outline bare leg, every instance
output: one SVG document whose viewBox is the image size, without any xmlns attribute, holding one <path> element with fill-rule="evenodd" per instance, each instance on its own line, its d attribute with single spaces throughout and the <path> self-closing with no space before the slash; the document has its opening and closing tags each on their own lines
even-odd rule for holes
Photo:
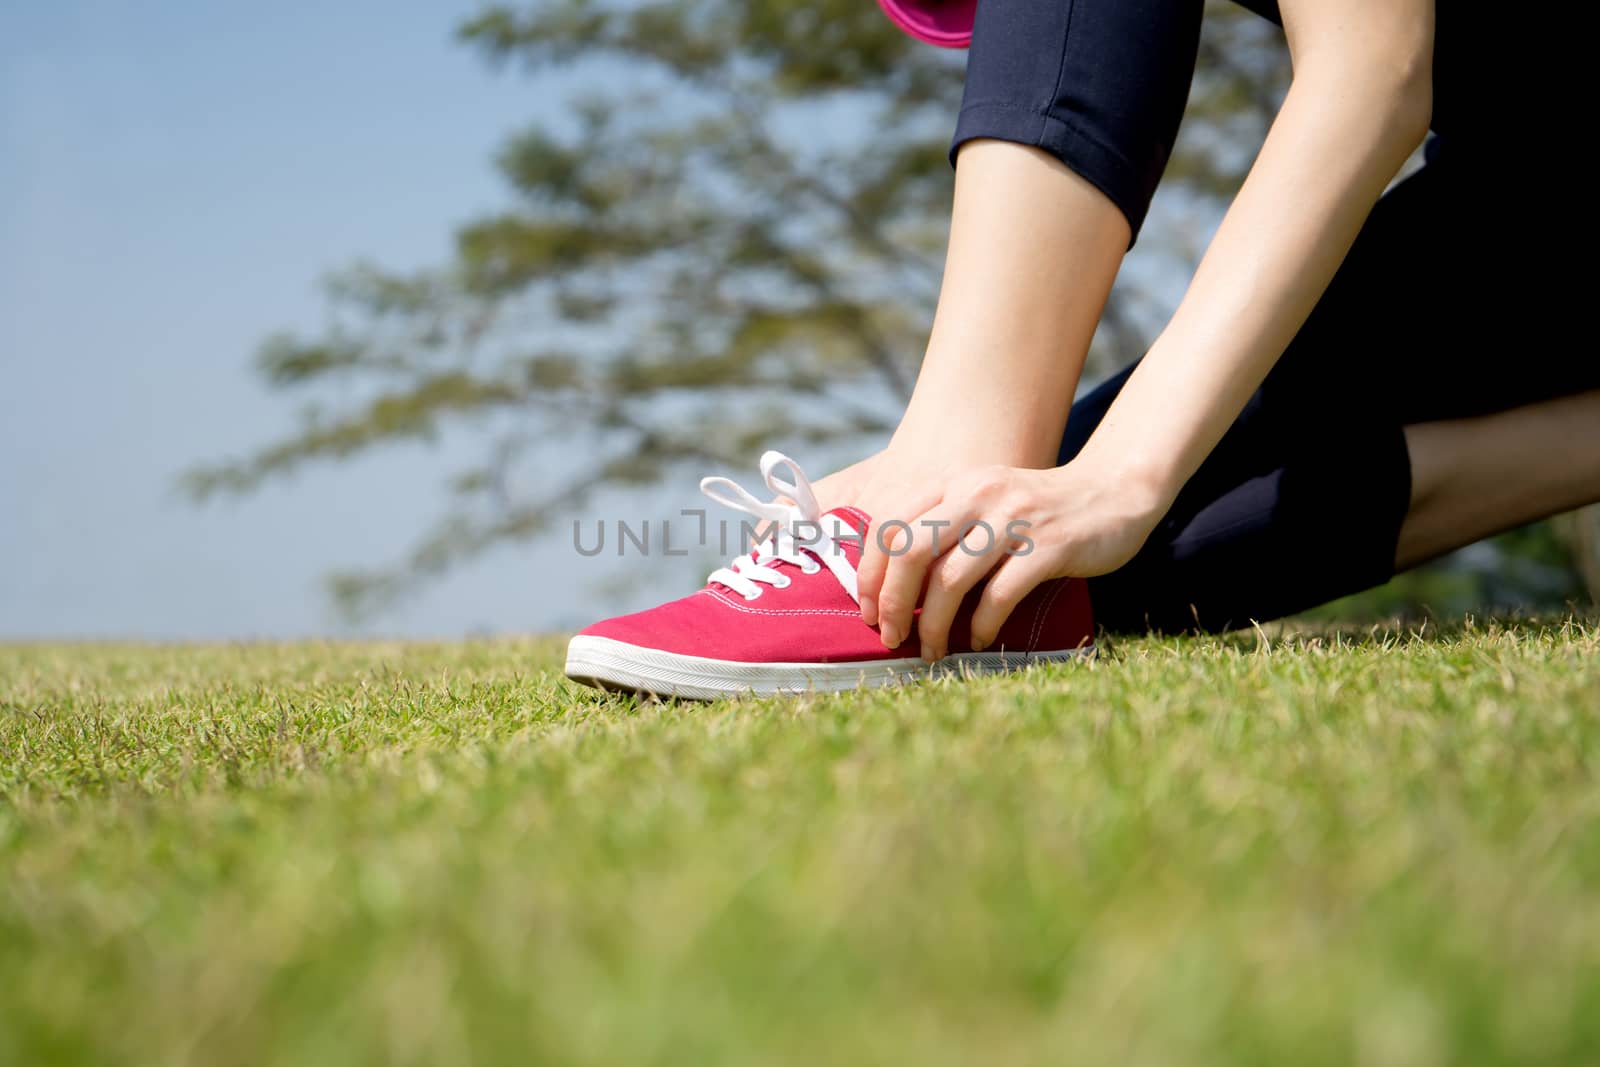
<svg viewBox="0 0 1600 1067">
<path fill-rule="evenodd" d="M 982 461 L 1052 466 L 1088 347 L 1130 235 L 1124 217 L 1100 191 L 1043 151 L 1001 141 L 974 141 L 960 152 L 950 243 L 940 298 L 926 355 L 908 410 L 895 437 L 896 444 L 951 446 Z"/>
<path fill-rule="evenodd" d="M 1065 422 L 1091 339 L 1130 236 L 1127 220 L 1101 191 L 1040 149 L 994 140 L 973 140 L 960 149 L 949 247 L 940 297 L 925 358 L 909 406 L 887 450 L 818 484 L 823 508 L 849 502 L 876 516 L 918 514 L 921 488 L 938 482 L 937 473 L 988 463 L 1043 468 L 1054 466 Z"/>
<path fill-rule="evenodd" d="M 1600 501 L 1600 391 L 1592 391 L 1477 418 L 1424 423 L 1405 427 L 1412 468 L 1412 500 L 1396 548 L 1396 568 L 1403 570 L 1460 547 L 1527 522 Z"/>
</svg>

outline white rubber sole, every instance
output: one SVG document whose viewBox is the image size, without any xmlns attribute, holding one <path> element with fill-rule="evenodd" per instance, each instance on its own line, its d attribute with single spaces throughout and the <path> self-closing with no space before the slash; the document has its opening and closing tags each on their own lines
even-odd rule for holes
<svg viewBox="0 0 1600 1067">
<path fill-rule="evenodd" d="M 1095 655 L 1093 644 L 1077 649 L 1024 653 L 1000 651 L 951 654 L 929 665 L 917 657 L 857 663 L 751 663 L 690 656 L 645 648 L 603 637 L 577 636 L 570 641 L 564 673 L 573 680 L 605 688 L 662 696 L 707 700 L 742 694 L 768 695 L 839 691 L 895 685 L 934 677 L 982 675 L 1016 671 L 1038 663 L 1072 661 Z"/>
</svg>

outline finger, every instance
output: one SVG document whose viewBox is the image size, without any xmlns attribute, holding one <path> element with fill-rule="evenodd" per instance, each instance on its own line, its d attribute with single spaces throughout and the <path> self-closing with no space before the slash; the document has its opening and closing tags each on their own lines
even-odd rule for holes
<svg viewBox="0 0 1600 1067">
<path fill-rule="evenodd" d="M 918 515 L 939 502 L 939 497 L 920 494 L 910 497 L 903 494 L 880 516 L 874 517 L 864 537 L 857 574 L 858 599 L 864 621 L 869 625 L 879 624 L 879 600 L 883 581 L 890 560 L 913 540 L 912 530 L 915 523 L 904 518 Z"/>
<path fill-rule="evenodd" d="M 914 535 L 915 521 L 884 535 L 878 546 L 882 560 L 882 578 L 875 598 L 876 620 L 882 642 L 886 648 L 898 648 L 911 632 L 913 614 L 920 595 L 922 581 L 932 560 L 929 541 Z"/>
<path fill-rule="evenodd" d="M 882 589 L 883 577 L 890 559 L 884 549 L 886 544 L 891 550 L 910 528 L 910 520 L 934 506 L 944 495 L 940 478 L 901 478 L 902 485 L 883 491 L 883 501 L 875 501 L 870 511 L 872 522 L 862 538 L 861 562 L 856 570 L 856 591 L 861 608 L 862 621 L 869 625 L 878 625 L 878 590 Z M 867 496 L 878 496 L 869 492 Z"/>
<path fill-rule="evenodd" d="M 948 654 L 950 628 L 966 596 L 1003 558 L 992 536 L 985 538 L 984 529 L 993 527 L 992 521 L 971 531 L 972 536 L 961 538 L 962 529 L 954 530 L 951 535 L 951 549 L 936 560 L 929 573 L 922 608 L 916 619 L 922 657 L 930 662 Z"/>
<path fill-rule="evenodd" d="M 973 508 L 972 502 L 964 500 L 943 502 L 920 515 L 911 525 L 909 535 L 889 552 L 882 586 L 878 596 L 879 629 L 886 647 L 895 648 L 912 632 L 914 615 L 930 570 L 937 559 L 954 547 L 956 530 L 964 523 L 966 513 Z"/>
<path fill-rule="evenodd" d="M 994 643 L 1001 628 L 1020 602 L 1042 582 L 1049 577 L 1047 565 L 1031 556 L 1006 555 L 993 570 L 981 596 L 971 624 L 972 647 L 974 651 L 981 651 Z"/>
<path fill-rule="evenodd" d="M 875 519 L 865 533 L 857 573 L 858 600 L 864 622 L 868 625 L 879 625 L 879 597 L 891 553 L 900 551 L 904 542 L 909 539 L 909 524 L 895 519 L 880 521 Z"/>
</svg>

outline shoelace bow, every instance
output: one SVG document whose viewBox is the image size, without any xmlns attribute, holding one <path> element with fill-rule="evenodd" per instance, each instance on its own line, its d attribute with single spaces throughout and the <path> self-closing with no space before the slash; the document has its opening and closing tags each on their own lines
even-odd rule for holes
<svg viewBox="0 0 1600 1067">
<path fill-rule="evenodd" d="M 716 569 L 707 580 L 731 588 L 750 601 L 760 596 L 762 583 L 777 588 L 787 587 L 792 579 L 771 565 L 780 562 L 793 564 L 809 575 L 826 566 L 853 601 L 859 603 L 856 572 L 843 551 L 842 541 L 855 537 L 855 531 L 838 519 L 832 519 L 833 530 L 828 529 L 809 481 L 796 461 L 777 451 L 767 451 L 760 459 L 760 470 L 767 488 L 775 494 L 790 497 L 794 505 L 760 500 L 729 478 L 709 477 L 702 479 L 700 489 L 710 500 L 772 524 L 774 530 L 748 554 L 737 556 L 728 567 Z M 785 469 L 793 481 L 785 482 L 778 474 Z M 805 535 L 797 539 L 797 529 Z"/>
</svg>

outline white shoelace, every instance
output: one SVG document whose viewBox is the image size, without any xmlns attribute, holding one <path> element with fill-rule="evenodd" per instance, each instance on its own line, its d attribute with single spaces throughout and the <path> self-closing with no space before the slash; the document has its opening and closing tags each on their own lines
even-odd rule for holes
<svg viewBox="0 0 1600 1067">
<path fill-rule="evenodd" d="M 707 580 L 729 587 L 750 601 L 760 597 L 763 585 L 785 589 L 793 579 L 771 565 L 780 561 L 798 566 L 805 574 L 815 574 L 825 565 L 853 601 L 859 602 L 856 572 L 843 551 L 841 542 L 856 538 L 855 531 L 836 517 L 824 523 L 820 507 L 807 477 L 795 461 L 777 451 L 767 451 L 760 459 L 761 474 L 768 490 L 796 501 L 794 505 L 762 501 L 728 478 L 707 476 L 700 484 L 703 493 L 715 502 L 773 524 L 775 530 L 755 547 L 754 553 L 737 556 L 728 567 L 718 568 Z M 794 480 L 786 483 L 778 474 L 785 467 Z"/>
</svg>

